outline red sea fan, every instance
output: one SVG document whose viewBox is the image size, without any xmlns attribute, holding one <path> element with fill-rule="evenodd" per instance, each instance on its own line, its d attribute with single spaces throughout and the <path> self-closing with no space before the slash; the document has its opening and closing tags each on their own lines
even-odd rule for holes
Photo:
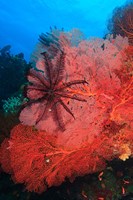
<svg viewBox="0 0 133 200">
<path fill-rule="evenodd" d="M 34 191 L 40 193 L 47 189 L 47 187 L 55 186 L 60 185 L 67 177 L 72 181 L 75 177 L 94 172 L 101 170 L 105 167 L 105 158 L 109 157 L 109 154 L 102 157 L 98 156 L 97 152 L 99 148 L 105 148 L 102 144 L 104 141 L 104 139 L 98 138 L 90 145 L 86 143 L 83 145 L 77 148 L 70 145 L 69 148 L 65 146 L 65 142 L 69 139 L 66 137 L 62 143 L 57 142 L 57 138 L 53 136 L 47 134 L 43 131 L 38 131 L 32 128 L 33 127 L 24 126 L 20 124 L 14 128 L 11 133 L 11 137 L 10 142 L 13 145 L 8 149 L 11 161 L 8 159 L 9 164 L 11 164 L 13 170 L 13 174 L 12 176 L 13 180 L 17 183 L 24 183 L 29 191 Z M 3 165 L 4 161 L 2 160 L 2 165 L 4 169 L 7 167 Z M 111 150 L 108 149 L 107 151 L 110 151 L 110 155 L 112 155 Z M 4 148 L 2 144 L 2 149 Z"/>
<path fill-rule="evenodd" d="M 67 35 L 62 38 L 58 38 L 58 41 L 61 47 L 56 55 L 52 60 L 45 51 L 41 53 L 41 60 L 38 60 L 36 66 L 39 70 L 31 69 L 29 72 L 28 79 L 31 84 L 27 86 L 27 97 L 29 98 L 29 102 L 25 104 L 19 118 L 22 123 L 28 125 L 35 125 L 39 129 L 53 134 L 58 131 L 70 131 L 70 127 L 72 122 L 74 130 L 78 120 L 81 125 L 82 117 L 83 115 L 85 120 L 85 128 L 88 128 L 93 118 L 97 121 L 99 113 L 103 116 L 99 119 L 100 123 L 106 118 L 108 114 L 105 110 L 111 109 L 112 105 L 117 94 L 121 88 L 119 77 L 115 75 L 114 69 L 119 68 L 121 63 L 121 56 L 117 47 L 107 40 L 98 39 L 91 41 L 83 41 L 77 46 L 71 46 L 62 41 L 68 40 Z M 41 36 L 41 43 L 46 39 L 42 36 Z M 104 49 L 100 47 L 104 45 Z"/>
<path fill-rule="evenodd" d="M 115 122 L 109 121 L 108 123 L 104 123 L 103 128 L 103 132 L 101 132 L 100 136 L 95 138 L 93 141 L 87 141 L 87 138 L 84 138 L 84 141 L 80 142 L 80 138 L 73 138 L 73 135 L 62 135 L 62 138 L 50 135 L 44 131 L 38 131 L 31 127 L 25 126 L 20 124 L 13 128 L 11 132 L 11 137 L 8 143 L 8 146 L 5 147 L 4 142 L 1 148 L 1 152 L 5 152 L 5 148 L 7 153 L 3 155 L 1 162 L 3 169 L 12 174 L 12 178 L 15 183 L 24 183 L 29 191 L 33 191 L 39 193 L 44 192 L 48 187 L 60 185 L 67 178 L 72 181 L 78 176 L 82 176 L 86 174 L 93 173 L 104 169 L 106 165 L 106 160 L 111 160 L 114 158 L 119 157 L 124 160 L 133 154 L 133 149 L 132 140 L 133 138 L 131 129 L 126 126 L 117 125 Z M 11 166 L 12 171 L 7 171 L 7 166 Z M 71 139 L 76 141 L 75 146 L 71 141 Z"/>
<path fill-rule="evenodd" d="M 133 155 L 133 136 L 132 132 L 133 128 L 132 114 L 133 108 L 132 104 L 133 100 L 133 87 L 132 70 L 131 62 L 125 65 L 129 59 L 123 53 L 123 45 L 120 51 L 111 41 L 98 39 L 98 40 L 81 42 L 79 46 L 75 47 L 67 45 L 62 48 L 65 54 L 56 56 L 52 61 L 44 54 L 45 60 L 37 65 L 40 71 L 31 69 L 28 78 L 32 85 L 27 86 L 29 101 L 20 116 L 21 121 L 29 125 L 37 125 L 30 127 L 20 124 L 12 129 L 9 142 L 4 142 L 10 145 L 8 146 L 2 145 L 0 152 L 4 152 L 3 157 L 0 161 L 4 170 L 9 160 L 9 165 L 12 171 L 12 178 L 17 183 L 24 183 L 29 191 L 34 191 L 40 193 L 47 189 L 47 187 L 56 186 L 61 184 L 68 177 L 72 182 L 76 176 L 80 176 L 98 171 L 104 168 L 106 164 L 106 160 L 111 160 L 118 157 L 123 160 L 128 158 Z M 57 62 L 60 65 L 55 69 L 60 72 L 58 77 L 53 68 Z M 44 100 L 49 100 L 50 104 L 41 105 Z M 59 61 L 61 55 L 63 58 L 61 67 Z M 54 111 L 49 116 L 49 112 L 54 107 Z M 125 77 L 122 75 L 123 71 L 127 72 Z M 43 71 L 44 68 L 47 63 L 48 68 Z M 44 79 L 42 71 L 47 75 Z M 43 130 L 36 130 L 36 127 Z M 52 86 L 52 92 L 49 88 Z M 123 62 L 122 56 L 125 58 Z M 129 67 L 131 73 L 128 72 Z M 55 79 L 57 84 L 55 85 Z"/>
</svg>

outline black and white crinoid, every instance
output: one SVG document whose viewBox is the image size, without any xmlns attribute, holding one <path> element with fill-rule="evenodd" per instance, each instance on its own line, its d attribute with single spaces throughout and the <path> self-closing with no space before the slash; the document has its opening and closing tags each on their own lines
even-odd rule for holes
<svg viewBox="0 0 133 200">
<path fill-rule="evenodd" d="M 74 94 L 69 90 L 67 89 L 72 86 L 80 84 L 87 84 L 86 80 L 75 80 L 68 82 L 63 82 L 65 67 L 65 54 L 64 52 L 60 50 L 57 55 L 55 64 L 53 64 L 53 63 L 49 56 L 46 52 L 43 52 L 42 54 L 44 61 L 44 69 L 42 73 L 38 70 L 33 69 L 33 68 L 29 70 L 28 79 L 30 83 L 26 88 L 26 94 L 29 99 L 29 101 L 23 106 L 26 107 L 31 108 L 33 104 L 39 104 L 39 110 L 38 107 L 35 113 L 39 112 L 37 113 L 35 117 L 35 121 L 34 125 L 37 125 L 41 120 L 45 120 L 45 118 L 49 115 L 51 115 L 56 123 L 60 130 L 64 131 L 65 129 L 65 125 L 63 121 L 63 119 L 60 108 L 62 105 L 62 108 L 74 118 L 75 118 L 73 113 L 69 108 L 64 102 L 63 100 L 67 98 L 72 99 L 76 101 L 80 101 L 85 102 L 86 100 Z M 25 121 L 24 117 L 21 117 L 21 121 Z M 22 112 L 24 112 L 23 109 Z M 25 116 L 27 115 L 22 115 Z"/>
</svg>

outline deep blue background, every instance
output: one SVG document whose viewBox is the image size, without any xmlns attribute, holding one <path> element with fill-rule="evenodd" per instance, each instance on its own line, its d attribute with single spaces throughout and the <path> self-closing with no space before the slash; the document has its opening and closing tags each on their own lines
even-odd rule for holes
<svg viewBox="0 0 133 200">
<path fill-rule="evenodd" d="M 55 25 L 59 28 L 64 28 L 65 30 L 69 30 L 73 28 L 79 28 L 85 33 L 87 37 L 92 36 L 103 37 L 106 32 L 106 27 L 108 19 L 111 17 L 113 9 L 117 6 L 123 5 L 127 0 L 0 0 L 0 49 L 5 45 L 10 44 L 12 45 L 12 52 L 18 54 L 16 53 L 22 52 L 25 54 L 25 58 L 28 60 L 38 39 L 38 35 L 43 32 L 49 31 L 49 27 Z"/>
</svg>

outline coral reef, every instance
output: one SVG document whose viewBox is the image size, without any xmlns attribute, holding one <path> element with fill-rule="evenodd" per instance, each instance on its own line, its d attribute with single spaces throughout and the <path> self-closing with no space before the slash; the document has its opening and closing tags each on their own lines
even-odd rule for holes
<svg viewBox="0 0 133 200">
<path fill-rule="evenodd" d="M 1 49 L 0 52 L 0 86 L 1 84 L 0 91 L 0 108 L 2 108 L 2 100 L 6 100 L 15 94 L 26 81 L 25 77 L 25 73 L 31 66 L 30 62 L 29 64 L 25 61 L 24 56 L 22 53 L 16 54 L 18 55 L 12 55 L 10 52 L 11 45 L 7 45 Z"/>
<path fill-rule="evenodd" d="M 106 166 L 107 161 L 117 158 L 124 161 L 133 156 L 133 123 L 132 119 L 133 115 L 133 79 L 132 72 L 133 68 L 132 61 L 132 47 L 128 46 L 127 38 L 117 37 L 114 39 L 101 39 L 81 40 L 75 39 L 76 43 L 72 40 L 72 34 L 63 32 L 54 38 L 53 32 L 49 35 L 54 39 L 49 41 L 57 40 L 54 44 L 57 52 L 53 55 L 50 46 L 46 47 L 44 40 L 49 39 L 41 35 L 41 47 L 39 56 L 37 57 L 35 69 L 31 69 L 27 79 L 34 85 L 27 85 L 28 92 L 27 96 L 30 100 L 24 105 L 28 106 L 21 111 L 20 118 L 24 124 L 19 124 L 12 129 L 10 138 L 3 141 L 0 150 L 0 162 L 3 169 L 11 174 L 15 183 L 24 183 L 29 191 L 33 191 L 41 193 L 51 186 L 58 186 L 68 178 L 71 182 L 77 177 L 103 170 Z M 64 106 L 57 108 L 59 113 L 61 113 L 61 121 L 65 126 L 65 130 L 62 131 L 59 127 L 59 120 L 55 120 L 53 116 L 45 111 L 46 106 L 42 101 L 48 98 L 53 102 L 52 107 L 47 108 L 53 109 L 58 100 L 64 102 Z M 56 81 L 61 84 L 61 88 L 66 89 L 65 93 L 61 94 L 57 101 L 53 101 L 58 93 L 52 81 Z M 60 65 L 58 53 L 62 51 L 65 56 L 63 59 L 63 73 L 59 71 Z M 52 97 L 50 93 L 48 84 L 52 85 Z M 45 50 L 49 56 L 44 56 L 43 45 Z M 44 114 L 42 118 L 41 107 Z M 6 166 L 9 161 L 8 168 Z M 58 71 L 59 76 L 56 76 Z M 82 101 L 84 98 L 85 102 Z"/>
</svg>

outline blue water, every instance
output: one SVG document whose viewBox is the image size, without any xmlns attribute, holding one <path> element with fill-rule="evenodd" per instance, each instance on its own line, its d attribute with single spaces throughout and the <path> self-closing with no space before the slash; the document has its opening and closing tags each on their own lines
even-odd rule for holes
<svg viewBox="0 0 133 200">
<path fill-rule="evenodd" d="M 22 52 L 24 53 L 27 61 L 29 61 L 31 54 L 36 43 L 38 39 L 38 35 L 43 32 L 49 31 L 49 27 L 54 25 L 60 28 L 64 28 L 65 30 L 69 30 L 73 28 L 79 28 L 85 33 L 87 37 L 94 36 L 103 37 L 107 30 L 106 26 L 109 18 L 111 17 L 113 9 L 117 6 L 120 6 L 126 2 L 125 0 L 0 0 L 0 48 L 8 44 L 12 45 L 12 53 L 16 54 Z"/>
</svg>

